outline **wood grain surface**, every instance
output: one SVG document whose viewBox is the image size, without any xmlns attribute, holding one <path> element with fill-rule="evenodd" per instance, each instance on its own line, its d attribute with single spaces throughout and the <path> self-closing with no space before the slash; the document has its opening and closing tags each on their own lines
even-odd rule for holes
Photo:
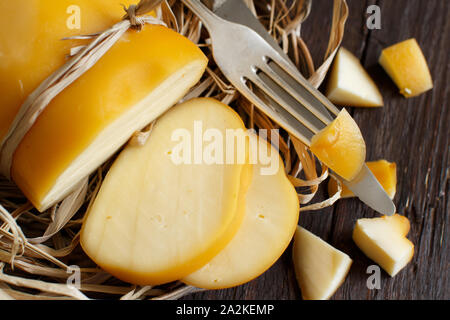
<svg viewBox="0 0 450 320">
<path fill-rule="evenodd" d="M 342 45 L 358 56 L 378 85 L 386 102 L 384 108 L 349 108 L 364 136 L 367 146 L 367 160 L 384 158 L 397 163 L 398 184 L 395 202 L 398 212 L 408 217 L 411 223 L 411 230 L 408 237 L 415 245 L 415 254 L 411 263 L 393 279 L 383 271 L 381 277 L 381 289 L 368 290 L 366 282 L 369 275 L 365 270 L 374 263 L 359 250 L 351 239 L 353 227 L 357 218 L 378 216 L 375 212 L 354 198 L 341 200 L 331 208 L 315 212 L 301 212 L 299 224 L 350 256 L 354 261 L 349 274 L 344 283 L 332 298 L 335 299 L 450 299 L 450 278 L 448 273 L 450 258 L 449 233 L 449 209 L 450 203 L 448 198 L 450 117 L 448 106 L 448 73 L 450 45 L 450 2 L 443 0 L 381 0 L 377 1 L 347 0 L 350 12 Z M 435 86 L 431 91 L 414 98 L 406 99 L 398 93 L 398 89 L 377 63 L 381 50 L 390 45 L 412 37 L 416 38 L 428 62 Z M 188 295 L 185 299 L 302 299 L 295 279 L 289 247 L 279 261 L 260 277 L 244 285 L 226 290 L 209 291 Z M 332 0 L 314 0 L 311 15 L 302 27 L 302 35 L 310 49 L 316 63 L 320 63 L 327 45 L 327 37 L 322 30 L 330 27 Z M 381 9 L 381 30 L 368 30 L 366 26 L 366 7 L 376 3 Z"/>
</svg>

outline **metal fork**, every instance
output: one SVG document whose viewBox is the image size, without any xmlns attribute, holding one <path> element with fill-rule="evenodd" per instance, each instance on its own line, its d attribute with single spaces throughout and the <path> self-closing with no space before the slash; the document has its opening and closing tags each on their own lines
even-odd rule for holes
<svg viewBox="0 0 450 320">
<path fill-rule="evenodd" d="M 228 79 L 244 96 L 285 129 L 309 146 L 312 136 L 328 125 L 333 119 L 328 112 L 323 112 L 323 106 L 336 116 L 340 111 L 317 90 L 275 50 L 254 31 L 242 25 L 229 22 L 218 17 L 198 0 L 182 0 L 195 14 L 199 16 L 210 33 L 214 58 L 223 73 Z M 251 87 L 257 87 L 265 95 L 258 95 Z M 275 101 L 281 108 L 273 107 Z M 284 89 L 289 95 L 280 93 Z"/>
<path fill-rule="evenodd" d="M 202 21 L 210 33 L 214 58 L 217 64 L 225 76 L 241 94 L 286 130 L 310 147 L 312 137 L 331 122 L 338 115 L 339 111 L 331 102 L 309 83 L 291 63 L 285 59 L 255 31 L 243 25 L 227 21 L 217 16 L 198 0 L 182 0 Z M 375 210 L 384 214 L 393 214 L 396 210 L 394 205 L 366 165 L 353 181 L 343 181 L 360 199 Z"/>
</svg>

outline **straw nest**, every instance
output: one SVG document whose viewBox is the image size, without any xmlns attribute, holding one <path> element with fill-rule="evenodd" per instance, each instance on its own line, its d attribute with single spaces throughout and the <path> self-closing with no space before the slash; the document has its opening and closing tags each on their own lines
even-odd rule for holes
<svg viewBox="0 0 450 320">
<path fill-rule="evenodd" d="M 156 287 L 131 285 L 120 281 L 97 267 L 82 251 L 79 245 L 79 233 L 84 214 L 91 204 L 114 157 L 81 183 L 78 188 L 62 202 L 43 213 L 39 213 L 13 184 L 0 177 L 0 217 L 2 224 L 0 231 L 0 299 L 32 299 L 37 300 L 111 298 L 116 299 L 175 299 L 199 289 L 176 282 Z M 213 62 L 208 34 L 197 17 L 178 0 L 164 1 L 157 11 L 159 19 L 200 46 L 210 59 L 209 67 L 203 78 L 184 99 L 201 96 L 214 97 L 235 108 L 249 128 L 280 129 L 279 150 L 285 162 L 286 172 L 297 189 L 302 211 L 320 209 L 333 204 L 340 197 L 340 190 L 330 198 L 318 203 L 311 203 L 320 185 L 328 176 L 328 170 L 317 161 L 304 144 L 291 137 L 235 90 L 226 80 Z M 245 0 L 247 5 L 263 24 L 305 76 L 317 88 L 323 81 L 342 39 L 348 10 L 345 0 L 334 0 L 332 27 L 328 36 L 329 41 L 323 64 L 315 70 L 308 48 L 301 36 L 301 27 L 309 15 L 312 0 Z"/>
</svg>

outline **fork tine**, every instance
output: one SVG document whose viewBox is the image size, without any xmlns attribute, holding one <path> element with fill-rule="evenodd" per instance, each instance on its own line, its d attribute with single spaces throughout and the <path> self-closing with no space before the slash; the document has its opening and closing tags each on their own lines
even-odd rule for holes
<svg viewBox="0 0 450 320">
<path fill-rule="evenodd" d="M 319 109 L 312 106 L 312 101 L 307 101 L 303 96 L 299 94 L 297 90 L 295 89 L 277 73 L 267 64 L 265 64 L 260 66 L 261 71 L 265 73 L 269 77 L 305 108 L 309 111 L 327 126 L 331 121 L 329 115 L 328 117 L 318 110 Z M 292 79 L 296 81 L 296 79 Z"/>
<path fill-rule="evenodd" d="M 248 87 L 246 83 L 242 80 L 235 83 L 235 87 L 253 104 L 260 107 L 264 113 L 266 113 L 269 117 L 280 125 L 286 130 L 295 136 L 299 139 L 305 144 L 309 146 L 313 133 L 307 128 L 297 119 L 292 116 L 289 112 L 280 107 L 277 108 L 273 105 L 264 101 L 253 91 Z M 251 79 L 246 80 L 251 82 L 255 85 Z M 307 131 L 311 134 L 306 135 Z"/>
<path fill-rule="evenodd" d="M 274 52 L 274 55 L 266 55 L 265 60 L 269 59 L 269 60 L 273 62 L 293 79 L 301 85 L 308 93 L 310 97 L 312 97 L 315 102 L 325 107 L 336 116 L 339 114 L 340 110 L 333 104 L 322 94 L 315 88 L 311 84 L 311 83 L 302 76 L 298 70 L 294 69 L 288 64 L 280 57 L 279 57 L 278 53 Z M 267 63 L 270 61 L 266 61 Z"/>
<path fill-rule="evenodd" d="M 256 74 L 250 79 L 255 85 L 283 108 L 287 111 L 305 126 L 315 134 L 319 132 L 322 128 L 319 128 L 310 121 L 303 116 L 298 112 L 292 108 L 292 105 L 287 102 L 284 98 L 279 95 Z"/>
</svg>

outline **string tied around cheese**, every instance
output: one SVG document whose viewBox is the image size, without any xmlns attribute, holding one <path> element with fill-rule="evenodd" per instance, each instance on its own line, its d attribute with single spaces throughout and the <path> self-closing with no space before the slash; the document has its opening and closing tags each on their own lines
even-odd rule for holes
<svg viewBox="0 0 450 320">
<path fill-rule="evenodd" d="M 141 16 L 151 11 L 158 5 L 163 1 L 161 0 L 148 0 L 146 1 L 142 0 L 136 5 L 133 4 L 128 7 L 122 5 L 126 13 L 122 20 L 129 20 L 131 24 L 131 27 L 135 28 L 140 30 L 145 23 L 148 23 L 146 18 Z"/>
<path fill-rule="evenodd" d="M 125 11 L 127 12 L 128 18 L 129 19 L 132 26 L 135 27 L 139 28 L 142 26 L 143 22 L 137 17 L 136 16 L 136 5 L 131 5 L 127 8 L 124 6 Z"/>
<path fill-rule="evenodd" d="M 70 54 L 71 58 L 61 67 L 44 80 L 27 98 L 21 106 L 2 141 L 0 141 L 0 173 L 11 181 L 11 171 L 13 156 L 16 150 L 25 136 L 35 123 L 39 116 L 57 95 L 76 80 L 93 66 L 122 36 L 128 29 L 132 28 L 140 30 L 144 24 L 151 24 L 167 26 L 164 22 L 157 18 L 145 14 L 151 11 L 160 4 L 163 0 L 142 0 L 136 5 L 131 5 L 127 8 L 124 7 L 126 14 L 121 21 L 117 23 L 105 31 L 93 34 L 72 37 L 64 39 L 93 39 L 88 45 L 80 47 L 73 48 Z"/>
</svg>

